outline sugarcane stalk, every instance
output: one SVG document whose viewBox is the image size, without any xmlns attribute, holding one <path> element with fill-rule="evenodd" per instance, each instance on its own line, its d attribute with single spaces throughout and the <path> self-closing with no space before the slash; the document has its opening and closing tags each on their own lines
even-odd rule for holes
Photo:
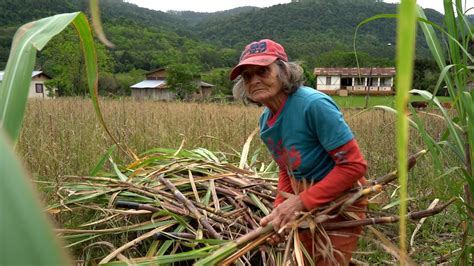
<svg viewBox="0 0 474 266">
<path fill-rule="evenodd" d="M 193 214 L 201 225 L 206 229 L 208 234 L 212 237 L 216 239 L 222 239 L 222 238 L 209 223 L 205 216 L 203 216 L 193 204 L 193 203 L 184 196 L 181 191 L 180 191 L 168 180 L 164 178 L 164 174 L 161 174 L 156 178 L 164 185 L 169 189 L 172 191 L 175 196 L 176 199 L 185 205 L 188 210 Z"/>
<path fill-rule="evenodd" d="M 221 266 L 225 266 L 229 265 L 249 251 L 265 242 L 268 238 L 275 234 L 275 232 L 271 232 L 271 233 L 264 235 L 263 235 L 251 242 L 246 245 L 240 249 L 238 251 L 227 258 L 220 263 L 218 264 Z"/>
<path fill-rule="evenodd" d="M 255 189 L 248 189 L 248 191 L 253 193 L 261 197 L 262 198 L 273 201 L 275 200 L 275 197 L 270 194 L 270 195 L 266 193 L 259 191 L 258 191 Z"/>
<path fill-rule="evenodd" d="M 247 211 L 248 210 L 244 209 L 243 217 L 246 222 L 254 229 L 258 228 L 258 226 L 250 217 L 247 213 Z M 243 210 L 243 206 L 240 203 L 240 202 L 235 201 L 233 198 L 226 196 L 228 197 L 226 197 L 229 202 L 237 208 L 242 208 Z"/>
<path fill-rule="evenodd" d="M 248 234 L 241 237 L 235 241 L 238 247 L 247 243 L 252 242 L 247 245 L 236 253 L 233 254 L 222 262 L 222 265 L 227 265 L 235 261 L 241 256 L 255 247 L 259 245 L 274 234 L 276 233 L 267 230 L 274 228 L 270 224 L 263 228 L 261 227 Z M 370 225 L 390 223 L 395 223 L 399 221 L 399 216 L 388 216 L 386 217 L 382 217 L 340 222 L 324 223 L 321 224 L 325 230 L 334 230 L 351 227 Z M 406 215 L 411 220 L 419 220 L 419 219 L 437 214 L 442 211 L 456 200 L 456 197 L 444 204 L 437 206 L 431 209 L 420 211 L 412 212 Z"/>
<path fill-rule="evenodd" d="M 147 204 L 143 204 L 132 202 L 122 201 L 118 201 L 115 203 L 115 207 L 120 208 L 130 209 L 141 210 L 147 210 L 153 212 L 157 212 L 161 210 L 161 209 L 158 208 Z"/>
<path fill-rule="evenodd" d="M 153 212 L 158 212 L 164 209 L 171 211 L 171 212 L 179 214 L 184 216 L 188 216 L 189 212 L 186 210 L 180 209 L 177 207 L 171 204 L 164 202 L 161 203 L 162 209 L 152 206 L 148 204 L 142 204 L 133 202 L 123 201 L 118 201 L 115 203 L 115 207 L 120 208 L 132 209 L 141 210 L 147 210 Z"/>
<path fill-rule="evenodd" d="M 377 193 L 382 191 L 382 185 L 378 184 L 364 189 L 362 189 L 355 193 L 347 200 L 342 204 L 338 212 L 339 213 L 340 213 L 348 207 L 352 205 L 357 201 L 364 196 L 374 193 Z"/>
<path fill-rule="evenodd" d="M 140 210 L 147 210 L 153 212 L 158 212 L 162 210 L 162 209 L 152 206 L 148 204 L 141 204 L 133 202 L 122 201 L 118 201 L 115 203 L 115 207 L 120 208 L 124 208 Z M 245 226 L 232 220 L 212 214 L 213 213 L 208 213 L 208 217 L 213 220 L 217 222 L 225 224 L 229 226 L 235 227 L 241 230 L 246 230 Z M 186 209 L 181 209 L 174 205 L 170 203 L 165 202 L 161 202 L 161 206 L 165 209 L 177 214 L 184 216 L 189 216 L 190 212 Z"/>
<path fill-rule="evenodd" d="M 329 207 L 325 206 L 313 210 L 305 214 L 294 223 L 299 224 L 309 215 L 311 215 L 317 212 L 317 216 L 330 213 L 340 207 L 338 212 L 340 212 L 357 201 L 359 199 L 364 196 L 368 195 L 374 192 L 381 191 L 382 186 L 396 179 L 398 175 L 398 171 L 392 171 L 392 172 L 368 183 L 370 184 L 363 189 L 359 188 L 355 188 L 348 191 L 348 193 L 341 196 L 334 201 Z M 415 166 L 417 158 L 423 155 L 428 151 L 422 150 L 410 156 L 408 162 L 408 169 L 411 170 Z M 283 230 L 287 226 L 283 226 L 280 230 Z"/>
<path fill-rule="evenodd" d="M 384 184 L 386 184 L 394 180 L 398 177 L 398 171 L 396 170 L 374 180 L 369 181 L 369 185 Z M 410 170 L 414 167 L 416 163 L 418 158 L 423 155 L 427 152 L 426 150 L 422 150 L 410 156 L 408 160 L 408 170 Z"/>
<path fill-rule="evenodd" d="M 343 228 L 362 226 L 380 224 L 391 223 L 395 223 L 399 221 L 399 216 L 386 216 L 384 217 L 368 218 L 364 219 L 347 221 L 336 222 L 326 223 L 322 223 L 322 227 L 326 230 L 335 230 Z M 407 216 L 410 220 L 415 221 L 425 217 L 433 216 L 439 213 L 445 209 L 455 201 L 458 199 L 454 198 L 443 204 L 430 209 L 420 211 L 416 211 L 408 213 Z M 306 229 L 308 225 L 299 225 L 298 228 Z"/>
<path fill-rule="evenodd" d="M 261 236 L 269 233 L 273 231 L 274 229 L 272 224 L 269 224 L 264 227 L 260 227 L 250 232 L 243 236 L 242 236 L 235 240 L 235 241 L 238 247 Z"/>
<path fill-rule="evenodd" d="M 375 218 L 353 221 L 348 221 L 333 223 L 329 223 L 325 224 L 324 222 L 335 215 L 327 215 L 332 211 L 338 208 L 343 209 L 351 205 L 360 198 L 374 192 L 380 191 L 383 186 L 378 184 L 358 191 L 354 193 L 345 194 L 336 200 L 336 203 L 317 213 L 316 217 L 320 217 L 319 222 L 323 225 L 324 229 L 331 230 L 342 228 L 380 223 L 392 223 L 398 221 L 399 217 L 394 216 L 390 217 Z M 452 200 L 446 204 L 429 210 L 411 213 L 407 216 L 411 219 L 415 219 L 415 217 L 421 218 L 426 216 L 433 215 L 441 211 L 454 201 Z M 265 229 L 259 228 L 237 239 L 238 245 L 239 246 L 249 241 L 251 241 L 257 236 L 264 235 Z M 290 225 L 302 223 L 312 212 L 308 212 L 293 223 L 283 226 L 280 231 L 284 229 Z M 265 227 L 268 231 L 269 227 L 273 228 L 274 227 L 270 224 Z"/>
<path fill-rule="evenodd" d="M 288 240 L 286 244 L 283 258 L 283 262 L 287 262 L 290 255 L 291 247 L 293 244 L 294 238 L 292 234 L 296 233 L 298 233 L 294 231 L 296 230 L 292 230 L 289 235 L 287 239 L 289 239 Z"/>
<path fill-rule="evenodd" d="M 234 253 L 239 247 L 239 246 L 243 245 L 260 237 L 263 237 L 264 240 L 270 235 L 274 233 L 273 225 L 269 224 L 264 227 L 260 227 L 237 239 L 228 243 L 220 248 L 214 252 L 209 256 L 203 259 L 196 262 L 194 266 L 203 266 L 214 265 L 218 263 L 229 256 L 229 255 Z"/>
</svg>

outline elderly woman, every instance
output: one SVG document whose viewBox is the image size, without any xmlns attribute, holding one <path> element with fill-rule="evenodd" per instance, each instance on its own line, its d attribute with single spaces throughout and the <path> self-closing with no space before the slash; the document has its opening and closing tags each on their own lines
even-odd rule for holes
<svg viewBox="0 0 474 266">
<path fill-rule="evenodd" d="M 268 148 L 279 167 L 278 192 L 272 213 L 260 221 L 262 226 L 271 223 L 276 231 L 295 218 L 298 213 L 311 210 L 331 202 L 347 190 L 366 183 L 364 176 L 367 166 L 354 137 L 337 106 L 330 97 L 311 88 L 303 86 L 303 72 L 301 67 L 289 61 L 284 49 L 280 44 L 268 39 L 264 39 L 247 45 L 242 53 L 239 64 L 231 71 L 230 79 L 234 80 L 240 76 L 233 88 L 234 97 L 266 106 L 260 118 L 260 137 Z M 358 227 L 329 232 L 324 236 L 317 234 L 313 235 L 309 230 L 299 232 L 300 238 L 307 251 L 311 254 L 316 265 L 347 265 L 357 245 L 357 241 L 362 229 Z M 351 210 L 360 217 L 365 217 L 366 200 L 353 205 Z M 347 219 L 341 215 L 329 221 L 342 221 Z M 281 241 L 281 237 L 276 237 L 268 241 L 274 243 Z"/>
</svg>

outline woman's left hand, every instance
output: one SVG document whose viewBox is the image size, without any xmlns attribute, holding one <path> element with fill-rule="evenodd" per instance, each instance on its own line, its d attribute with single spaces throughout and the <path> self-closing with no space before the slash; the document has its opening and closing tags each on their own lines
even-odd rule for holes
<svg viewBox="0 0 474 266">
<path fill-rule="evenodd" d="M 277 232 L 285 225 L 289 222 L 295 220 L 299 212 L 306 210 L 303 203 L 298 195 L 292 195 L 273 210 L 272 213 L 265 217 L 260 221 L 260 225 L 263 227 L 270 223 L 273 225 L 275 231 Z"/>
</svg>

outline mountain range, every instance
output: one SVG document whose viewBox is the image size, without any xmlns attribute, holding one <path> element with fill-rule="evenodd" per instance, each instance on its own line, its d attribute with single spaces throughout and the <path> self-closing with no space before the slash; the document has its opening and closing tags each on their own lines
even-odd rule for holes
<svg viewBox="0 0 474 266">
<path fill-rule="evenodd" d="M 260 8 L 247 6 L 214 13 L 203 13 L 188 11 L 176 11 L 162 12 L 139 7 L 121 0 L 100 0 L 102 22 L 107 36 L 117 47 L 103 53 L 111 63 L 106 71 L 112 73 L 125 73 L 138 69 L 149 70 L 177 63 L 196 66 L 202 73 L 218 69 L 228 69 L 236 63 L 244 46 L 249 42 L 267 38 L 272 39 L 283 44 L 291 61 L 299 61 L 307 68 L 330 66 L 351 66 L 355 64 L 353 49 L 354 32 L 361 21 L 378 14 L 396 14 L 397 5 L 374 0 L 307 1 L 276 5 L 266 8 Z M 88 1 L 84 0 L 0 0 L 0 68 L 4 68 L 8 57 L 8 53 L 15 30 L 24 23 L 56 14 L 78 11 L 88 12 Z M 396 22 L 392 19 L 379 19 L 368 23 L 359 29 L 356 38 L 356 47 L 362 66 L 393 66 L 396 45 L 395 36 Z M 417 39 L 417 58 L 429 58 L 429 51 L 420 30 Z M 433 9 L 426 9 L 425 13 L 431 21 L 441 24 L 443 15 Z M 52 67 L 40 52 L 39 68 Z M 56 42 L 57 47 L 63 46 L 62 42 Z M 46 51 L 42 54 L 56 54 Z"/>
<path fill-rule="evenodd" d="M 396 5 L 381 2 L 353 1 L 343 4 L 337 1 L 316 1 L 318 2 L 280 4 L 268 8 L 244 7 L 213 13 L 201 13 L 189 11 L 171 11 L 167 13 L 147 9 L 119 0 L 100 1 L 104 27 L 110 38 L 117 46 L 116 55 L 120 55 L 126 51 L 133 51 L 133 47 L 141 46 L 150 47 L 151 52 L 159 52 L 161 47 L 153 42 L 161 40 L 181 52 L 186 53 L 181 46 L 183 42 L 198 42 L 210 47 L 216 52 L 222 52 L 222 49 L 231 49 L 223 54 L 232 56 L 231 60 L 219 60 L 209 63 L 209 67 L 229 66 L 234 63 L 244 45 L 252 41 L 264 38 L 270 38 L 283 43 L 291 59 L 304 61 L 313 67 L 317 62 L 317 56 L 332 51 L 340 51 L 351 52 L 355 28 L 361 21 L 374 15 L 396 13 Z M 28 0 L 24 1 L 2 0 L 0 4 L 0 25 L 3 30 L 0 41 L 3 51 L 7 50 L 14 30 L 24 23 L 55 14 L 81 10 L 87 12 L 89 2 L 80 0 Z M 395 43 L 395 21 L 386 19 L 372 22 L 361 28 L 357 37 L 357 47 L 359 51 L 368 53 L 372 57 L 393 59 Z M 135 29 L 138 25 L 142 30 L 134 31 L 126 38 L 140 40 L 141 45 L 129 45 L 122 39 L 123 35 L 131 33 L 122 28 Z M 418 55 L 424 57 L 428 55 L 426 46 L 422 38 L 418 38 Z M 433 21 L 439 23 L 442 18 L 441 14 L 433 10 L 426 10 L 427 16 Z M 0 64 L 6 63 L 6 52 L 0 53 Z M 158 61 L 149 63 L 151 68 L 167 63 Z M 153 36 L 143 36 L 143 31 L 151 31 Z"/>
</svg>

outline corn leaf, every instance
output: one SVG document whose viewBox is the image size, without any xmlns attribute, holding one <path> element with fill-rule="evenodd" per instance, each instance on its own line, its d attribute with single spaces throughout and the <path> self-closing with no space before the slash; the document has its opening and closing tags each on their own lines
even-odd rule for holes
<svg viewBox="0 0 474 266">
<path fill-rule="evenodd" d="M 399 231 L 400 240 L 401 258 L 403 262 L 406 256 L 406 230 L 407 196 L 407 170 L 408 148 L 408 139 L 409 133 L 408 129 L 407 108 L 409 97 L 409 91 L 412 85 L 414 56 L 415 52 L 415 33 L 417 17 L 416 10 L 416 0 L 402 0 L 399 7 L 399 11 L 397 21 L 397 48 L 396 63 L 397 73 L 396 82 L 397 86 L 396 101 L 396 108 L 398 112 L 396 127 L 398 171 L 398 178 L 400 186 L 400 198 L 401 202 L 399 212 L 400 217 Z"/>
<path fill-rule="evenodd" d="M 88 75 L 91 84 L 97 81 L 97 69 L 95 59 L 95 52 L 93 44 L 92 37 L 85 15 L 79 12 L 74 13 L 62 14 L 42 19 L 23 25 L 16 33 L 12 42 L 12 46 L 4 75 L 3 81 L 0 86 L 0 127 L 4 129 L 8 137 L 15 143 L 18 137 L 22 123 L 27 100 L 29 86 L 34 65 L 37 50 L 41 50 L 52 38 L 63 30 L 70 24 L 74 24 L 84 45 L 92 45 L 92 49 L 84 49 Z"/>
<path fill-rule="evenodd" d="M 116 149 L 116 145 L 115 144 L 111 146 L 101 158 L 97 164 L 91 171 L 89 175 L 92 176 L 94 176 L 102 169 L 104 165 L 107 160 L 115 150 Z"/>
<path fill-rule="evenodd" d="M 463 140 L 462 142 L 461 137 L 459 134 L 463 132 L 458 132 L 458 130 L 456 130 L 456 126 L 455 124 L 449 116 L 445 109 L 441 104 L 437 98 L 429 92 L 424 90 L 411 90 L 410 93 L 415 93 L 421 96 L 425 99 L 434 103 L 441 112 L 444 118 L 444 119 L 448 126 L 448 129 L 451 135 L 454 139 L 458 149 L 463 153 L 463 147 L 464 149 Z"/>
<path fill-rule="evenodd" d="M 128 177 L 121 172 L 118 168 L 117 164 L 111 159 L 113 158 L 109 158 L 109 160 L 112 165 L 115 172 L 115 173 L 120 180 L 125 182 L 126 181 L 128 180 Z"/>
<path fill-rule="evenodd" d="M 62 252 L 57 240 L 53 234 L 51 227 L 37 199 L 35 191 L 29 182 L 29 178 L 14 153 L 12 147 L 7 140 L 7 137 L 0 128 L 0 153 L 2 157 L 0 160 L 0 176 L 1 180 L 0 195 L 0 238 L 3 244 L 1 250 L 0 261 L 0 265 L 67 265 L 68 263 L 66 258 Z"/>
</svg>

